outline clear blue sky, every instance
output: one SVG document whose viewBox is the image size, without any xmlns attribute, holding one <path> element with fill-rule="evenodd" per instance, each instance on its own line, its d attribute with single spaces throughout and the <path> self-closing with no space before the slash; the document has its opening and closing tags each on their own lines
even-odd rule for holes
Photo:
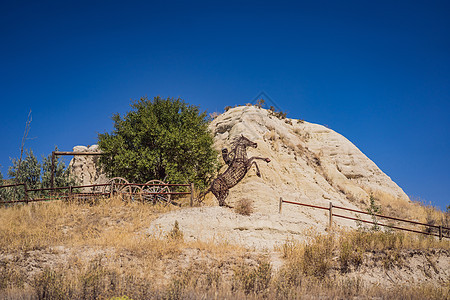
<svg viewBox="0 0 450 300">
<path fill-rule="evenodd" d="M 2 1 L 0 5 L 0 126 L 0 169 L 5 177 L 11 157 L 17 157 L 28 111 L 32 110 L 33 119 L 26 147 L 32 149 L 38 157 L 49 154 L 56 144 L 60 150 L 70 151 L 74 145 L 96 144 L 97 134 L 112 130 L 111 114 L 129 111 L 130 100 L 146 96 L 181 97 L 209 112 L 222 111 L 225 106 L 249 102 L 261 91 L 265 91 L 291 117 L 327 125 L 345 136 L 355 144 L 414 199 L 419 198 L 443 208 L 450 203 L 450 1 L 259 1 L 255 2 L 243 1 L 76 1 Z"/>
</svg>

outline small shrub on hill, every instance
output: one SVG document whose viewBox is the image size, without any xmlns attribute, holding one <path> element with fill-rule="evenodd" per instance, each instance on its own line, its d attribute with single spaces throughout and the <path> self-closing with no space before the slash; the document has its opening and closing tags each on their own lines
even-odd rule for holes
<svg viewBox="0 0 450 300">
<path fill-rule="evenodd" d="M 236 213 L 247 216 L 251 215 L 253 212 L 253 204 L 251 200 L 247 198 L 243 198 L 238 201 L 234 209 Z"/>
<path fill-rule="evenodd" d="M 261 98 L 262 99 L 258 99 L 256 103 L 256 107 L 261 108 L 265 105 L 265 100 Z"/>
<path fill-rule="evenodd" d="M 278 118 L 279 119 L 286 119 L 287 113 L 287 112 L 280 111 L 276 111 L 275 107 L 271 106 L 269 109 L 269 116 L 274 116 Z"/>
<path fill-rule="evenodd" d="M 371 229 L 373 231 L 378 231 L 380 230 L 380 226 L 378 225 L 378 221 L 376 215 L 377 214 L 381 214 L 381 207 L 380 205 L 376 205 L 375 200 L 376 200 L 374 196 L 371 193 L 370 198 L 370 204 L 368 209 L 367 210 L 370 215 L 371 215 L 373 223 L 374 223 Z"/>
<path fill-rule="evenodd" d="M 8 174 L 9 177 L 14 178 L 17 183 L 26 183 L 28 189 L 34 189 L 39 188 L 40 182 L 41 169 L 41 165 L 38 161 L 32 150 L 25 150 L 25 157 L 22 161 L 16 158 L 12 158 L 12 165 L 13 166 L 9 167 Z"/>
<path fill-rule="evenodd" d="M 211 113 L 210 112 L 209 116 L 211 120 L 213 120 L 217 118 L 220 114 L 221 113 L 215 112 Z"/>
<path fill-rule="evenodd" d="M 180 230 L 178 221 L 176 220 L 174 224 L 174 226 L 172 230 L 168 233 L 168 238 L 176 240 L 182 240 L 183 238 L 183 232 Z"/>
</svg>

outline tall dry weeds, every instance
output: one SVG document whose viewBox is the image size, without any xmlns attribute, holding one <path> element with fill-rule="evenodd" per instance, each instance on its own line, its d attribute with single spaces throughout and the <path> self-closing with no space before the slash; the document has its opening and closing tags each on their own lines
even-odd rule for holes
<svg viewBox="0 0 450 300">
<path fill-rule="evenodd" d="M 117 198 L 100 200 L 96 205 L 57 201 L 46 203 L 36 203 L 25 205 L 19 205 L 0 209 L 0 249 L 8 251 L 17 250 L 24 251 L 41 249 L 52 246 L 69 246 L 92 245 L 135 248 L 140 248 L 143 239 L 135 238 L 138 231 L 146 227 L 158 214 L 173 209 L 169 207 L 147 205 L 139 203 L 126 203 Z"/>
<path fill-rule="evenodd" d="M 292 240 L 279 247 L 285 263 L 276 271 L 269 262 L 242 248 L 228 243 L 224 237 L 206 241 L 183 241 L 183 227 L 175 225 L 170 233 L 148 234 L 146 230 L 151 220 L 172 208 L 144 205 L 137 203 L 128 204 L 116 199 L 106 199 L 94 205 L 57 202 L 25 205 L 0 209 L 0 276 L 0 298 L 11 299 L 110 299 L 114 297 L 134 299 L 190 299 L 203 298 L 259 299 L 341 298 L 363 297 L 426 299 L 447 299 L 450 295 L 450 283 L 441 285 L 423 284 L 408 286 L 395 285 L 388 289 L 381 286 L 366 285 L 360 277 L 340 277 L 335 274 L 348 274 L 363 265 L 368 253 L 381 253 L 381 264 L 387 269 L 403 264 L 403 250 L 422 250 L 437 249 L 450 250 L 449 240 L 440 241 L 436 238 L 399 232 L 331 231 L 327 234 L 307 233 L 307 243 L 300 243 Z M 38 265 L 31 271 L 27 268 Z"/>
</svg>

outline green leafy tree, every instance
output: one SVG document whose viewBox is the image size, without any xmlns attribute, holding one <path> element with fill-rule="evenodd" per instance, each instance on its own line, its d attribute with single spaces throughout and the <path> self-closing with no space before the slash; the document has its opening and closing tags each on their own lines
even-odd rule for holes
<svg viewBox="0 0 450 300">
<path fill-rule="evenodd" d="M 13 178 L 11 183 L 26 183 L 28 189 L 32 189 L 47 188 L 51 186 L 51 154 L 46 157 L 42 157 L 42 164 L 38 161 L 32 150 L 25 150 L 25 157 L 20 164 L 20 171 L 19 168 L 19 159 L 15 158 L 12 159 L 12 166 L 9 167 L 8 173 L 8 177 Z M 57 187 L 76 185 L 75 179 L 70 176 L 68 169 L 67 169 L 63 160 L 58 157 L 55 162 L 54 186 Z M 23 199 L 25 196 L 23 186 L 13 187 L 0 189 L 0 198 L 7 200 L 16 200 Z M 29 192 L 29 197 L 37 197 L 42 195 L 42 192 Z"/>
<path fill-rule="evenodd" d="M 208 123 L 206 112 L 201 112 L 197 106 L 189 105 L 181 99 L 155 97 L 152 101 L 145 97 L 131 104 L 132 110 L 122 117 L 118 114 L 113 114 L 114 128 L 112 133 L 98 134 L 99 146 L 105 154 L 100 159 L 101 165 L 109 176 L 119 176 L 124 177 L 130 181 L 140 183 L 155 179 L 163 180 L 174 183 L 194 182 L 197 186 L 202 187 L 206 186 L 208 175 L 217 169 L 217 153 L 212 147 L 213 139 L 207 127 Z"/>
<path fill-rule="evenodd" d="M 15 158 L 12 159 L 12 166 L 9 167 L 8 174 L 9 177 L 14 178 L 17 183 L 27 183 L 27 188 L 32 189 L 39 188 L 40 183 L 41 165 L 38 161 L 32 150 L 25 150 L 25 157 L 20 164 L 20 171 L 19 168 L 19 160 Z"/>
<path fill-rule="evenodd" d="M 12 166 L 9 167 L 8 174 L 9 178 L 14 178 L 14 183 L 25 183 L 28 189 L 36 189 L 40 187 L 40 183 L 41 165 L 38 161 L 32 150 L 25 150 L 25 157 L 20 163 L 20 159 L 15 158 L 12 159 Z M 11 200 L 15 199 L 16 200 L 23 199 L 25 195 L 23 187 L 15 187 L 10 189 L 8 196 Z"/>
</svg>

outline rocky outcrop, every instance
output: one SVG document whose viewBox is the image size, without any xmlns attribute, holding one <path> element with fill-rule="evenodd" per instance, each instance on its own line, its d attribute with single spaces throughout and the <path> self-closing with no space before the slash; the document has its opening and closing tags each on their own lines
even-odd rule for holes
<svg viewBox="0 0 450 300">
<path fill-rule="evenodd" d="M 215 137 L 215 147 L 219 150 L 225 147 L 229 148 L 233 138 L 242 134 L 258 144 L 258 148 L 248 148 L 249 157 L 254 156 L 268 157 L 273 161 L 268 164 L 261 161 L 257 162 L 261 170 L 262 178 L 256 177 L 256 171 L 252 169 L 240 184 L 230 190 L 227 202 L 232 204 L 243 197 L 251 197 L 254 201 L 256 207 L 261 211 L 275 211 L 280 196 L 286 200 L 318 203 L 330 201 L 347 206 L 367 207 L 370 195 L 386 201 L 398 201 L 408 203 L 409 199 L 402 189 L 385 174 L 366 156 L 353 144 L 340 134 L 326 127 L 300 120 L 279 118 L 270 111 L 253 106 L 241 106 L 229 110 L 212 121 L 210 128 Z"/>
<path fill-rule="evenodd" d="M 106 175 L 101 169 L 98 163 L 99 156 L 87 155 L 77 155 L 71 160 L 69 166 L 71 174 L 76 178 L 77 184 L 82 185 L 99 184 L 107 182 L 108 179 Z M 73 149 L 74 152 L 101 152 L 98 145 L 93 145 L 89 147 L 83 146 L 75 146 Z M 87 191 L 91 189 L 83 189 Z"/>
</svg>

